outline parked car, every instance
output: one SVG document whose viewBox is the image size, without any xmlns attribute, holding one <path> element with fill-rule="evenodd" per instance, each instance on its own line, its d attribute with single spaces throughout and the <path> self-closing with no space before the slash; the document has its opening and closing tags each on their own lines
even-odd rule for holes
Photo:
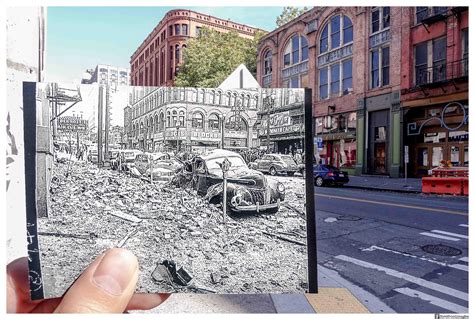
<svg viewBox="0 0 474 319">
<path fill-rule="evenodd" d="M 91 149 L 89 152 L 87 159 L 89 161 L 93 163 L 98 163 L 98 150 L 96 149 Z"/>
<path fill-rule="evenodd" d="M 169 153 L 143 153 L 137 155 L 135 159 L 135 167 L 141 175 L 149 178 L 153 173 L 153 180 L 171 180 L 173 176 L 177 169 L 181 166 L 178 161 L 172 159 Z"/>
<path fill-rule="evenodd" d="M 221 204 L 223 199 L 223 173 L 220 165 L 227 159 L 230 163 L 227 180 L 227 210 L 231 213 L 253 213 L 268 212 L 273 213 L 278 211 L 280 204 L 285 199 L 285 188 L 283 184 L 275 180 L 267 178 L 260 172 L 249 168 L 242 157 L 237 153 L 231 151 L 218 149 L 194 158 L 191 165 L 187 165 L 186 169 L 191 170 L 193 181 L 193 186 L 199 195 L 205 196 L 212 203 L 217 204 Z"/>
<path fill-rule="evenodd" d="M 290 176 L 294 175 L 296 172 L 300 171 L 300 168 L 291 155 L 273 154 L 265 154 L 262 158 L 251 163 L 251 167 L 261 172 L 265 172 L 269 173 L 273 175 L 280 173 L 286 174 Z"/>
<path fill-rule="evenodd" d="M 135 166 L 134 162 L 137 155 L 143 153 L 143 152 L 139 150 L 129 149 L 123 149 L 125 150 L 120 150 L 119 155 L 119 162 L 120 170 L 127 171 L 129 171 L 131 167 Z"/>
<path fill-rule="evenodd" d="M 325 185 L 334 185 L 341 186 L 349 182 L 348 173 L 340 170 L 333 166 L 324 164 L 319 164 L 314 166 L 313 170 L 314 174 L 314 182 L 316 186 L 321 187 Z"/>
</svg>

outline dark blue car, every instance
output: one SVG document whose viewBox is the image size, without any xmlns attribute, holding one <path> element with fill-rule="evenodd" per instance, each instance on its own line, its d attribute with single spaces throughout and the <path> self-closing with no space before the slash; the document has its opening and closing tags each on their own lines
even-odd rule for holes
<svg viewBox="0 0 474 319">
<path fill-rule="evenodd" d="M 321 187 L 325 185 L 335 185 L 340 186 L 349 182 L 348 173 L 341 171 L 334 166 L 322 164 L 314 165 L 313 171 L 314 175 L 314 182 L 316 186 Z"/>
</svg>

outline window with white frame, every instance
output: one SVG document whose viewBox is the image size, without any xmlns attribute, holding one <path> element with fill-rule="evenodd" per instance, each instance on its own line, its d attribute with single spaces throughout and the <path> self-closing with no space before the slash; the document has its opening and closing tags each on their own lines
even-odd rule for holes
<svg viewBox="0 0 474 319">
<path fill-rule="evenodd" d="M 372 34 L 385 29 L 389 27 L 390 25 L 390 7 L 373 7 L 371 13 L 371 34 Z"/>
<path fill-rule="evenodd" d="M 320 41 L 320 54 L 327 52 L 340 47 L 347 44 L 351 43 L 353 40 L 353 27 L 352 22 L 348 16 L 344 15 L 334 15 L 330 20 L 324 27 L 321 34 Z"/>
<path fill-rule="evenodd" d="M 332 64 L 324 67 L 319 70 L 319 98 L 322 100 L 347 94 L 351 92 L 353 87 L 352 82 L 352 59 L 346 59 Z"/>
<path fill-rule="evenodd" d="M 192 122 L 192 127 L 195 128 L 203 128 L 203 115 L 201 112 L 197 111 L 193 113 Z"/>
<path fill-rule="evenodd" d="M 370 59 L 371 73 L 370 88 L 375 88 L 384 86 L 390 84 L 390 76 L 389 72 L 390 64 L 390 50 L 388 46 L 386 47 L 380 47 L 376 48 L 370 52 Z"/>
<path fill-rule="evenodd" d="M 264 76 L 272 73 L 272 52 L 271 50 L 267 50 L 264 55 L 264 60 L 263 71 Z"/>
<path fill-rule="evenodd" d="M 301 35 L 295 34 L 291 38 L 288 42 L 285 48 L 283 57 L 284 67 L 288 67 L 295 64 L 308 60 L 308 45 L 307 41 L 305 37 Z"/>
<path fill-rule="evenodd" d="M 209 129 L 212 130 L 219 130 L 219 118 L 217 114 L 216 113 L 212 113 L 209 117 L 209 121 L 208 119 L 209 125 Z"/>
</svg>

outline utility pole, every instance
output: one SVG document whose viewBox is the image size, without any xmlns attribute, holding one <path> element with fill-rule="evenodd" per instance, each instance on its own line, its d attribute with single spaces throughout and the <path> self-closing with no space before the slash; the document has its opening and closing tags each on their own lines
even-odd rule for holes
<svg viewBox="0 0 474 319">
<path fill-rule="evenodd" d="M 109 153 L 108 155 L 109 147 L 109 137 L 110 117 L 110 89 L 108 85 L 106 87 L 106 92 L 105 113 L 105 131 L 104 142 L 105 146 L 104 155 L 105 160 L 109 160 Z"/>
<path fill-rule="evenodd" d="M 102 166 L 103 157 L 102 159 L 103 152 L 102 154 L 102 137 L 103 117 L 103 87 L 99 85 L 98 104 L 98 130 L 97 139 L 98 155 L 98 167 Z"/>
</svg>

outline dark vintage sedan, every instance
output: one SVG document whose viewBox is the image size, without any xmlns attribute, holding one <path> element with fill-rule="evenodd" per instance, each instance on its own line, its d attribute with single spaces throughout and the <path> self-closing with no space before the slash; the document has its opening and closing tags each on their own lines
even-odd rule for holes
<svg viewBox="0 0 474 319">
<path fill-rule="evenodd" d="M 279 173 L 286 174 L 290 176 L 294 175 L 294 173 L 300 171 L 300 168 L 291 155 L 275 154 L 265 154 L 261 159 L 257 160 L 251 164 L 251 168 L 255 169 L 262 172 L 267 172 L 272 175 L 275 175 Z"/>
<path fill-rule="evenodd" d="M 285 199 L 285 188 L 283 184 L 273 179 L 265 177 L 261 172 L 249 168 L 241 156 L 235 152 L 219 149 L 212 151 L 205 155 L 194 158 L 191 167 L 193 178 L 193 187 L 197 190 L 198 194 L 204 196 L 213 204 L 221 204 L 223 199 L 223 174 L 221 166 L 226 158 L 230 163 L 227 178 L 227 209 L 232 213 L 257 213 L 266 212 L 273 213 L 278 211 L 280 204 Z"/>
<path fill-rule="evenodd" d="M 314 166 L 313 170 L 314 174 L 314 182 L 316 186 L 321 187 L 325 185 L 335 185 L 340 186 L 349 182 L 348 173 L 341 171 L 335 167 L 330 165 L 320 164 Z"/>
</svg>

